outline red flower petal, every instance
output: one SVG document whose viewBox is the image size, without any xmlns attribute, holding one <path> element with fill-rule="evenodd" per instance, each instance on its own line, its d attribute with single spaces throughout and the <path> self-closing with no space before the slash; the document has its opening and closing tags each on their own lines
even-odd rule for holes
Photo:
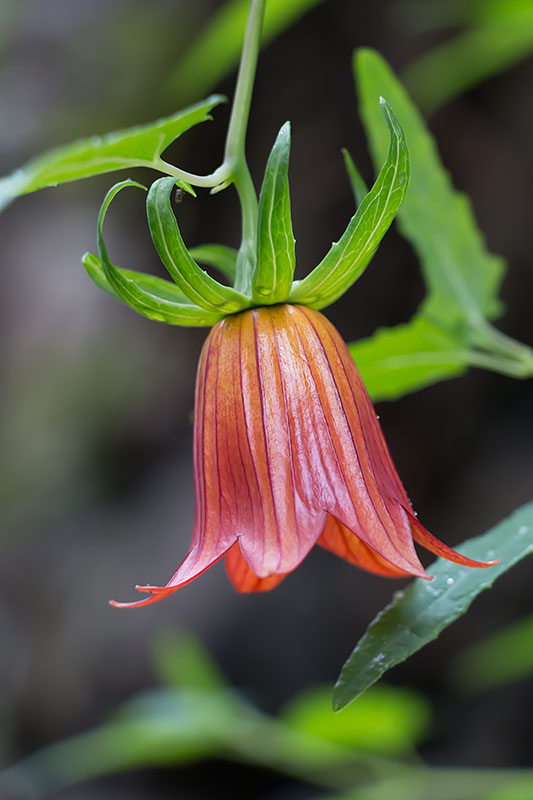
<svg viewBox="0 0 533 800">
<path fill-rule="evenodd" d="M 328 515 L 325 528 L 318 541 L 319 545 L 355 565 L 367 571 L 386 577 L 397 577 L 410 576 L 410 573 L 401 570 L 385 560 L 371 548 L 365 544 L 351 531 L 330 515 Z"/>
<path fill-rule="evenodd" d="M 464 558 L 435 539 L 417 521 L 391 458 L 371 402 L 347 347 L 336 330 L 320 313 L 309 308 L 284 304 L 255 309 L 230 316 L 215 325 L 202 349 L 196 387 L 194 445 L 196 516 L 190 552 L 166 586 L 137 587 L 151 596 L 139 601 L 114 605 L 137 606 L 152 603 L 188 583 L 227 553 L 226 564 L 229 576 L 239 591 L 263 591 L 276 585 L 300 563 L 316 542 L 356 564 L 380 575 L 427 577 L 415 551 L 413 538 L 437 554 L 467 566 L 490 566 Z"/>
<path fill-rule="evenodd" d="M 477 568 L 485 568 L 500 563 L 499 559 L 494 561 L 482 562 L 474 560 L 460 554 L 445 544 L 435 537 L 421 524 L 416 516 L 407 510 L 414 540 L 432 553 L 449 561 L 465 566 Z"/>
<path fill-rule="evenodd" d="M 229 577 L 237 591 L 244 593 L 268 591 L 278 585 L 286 576 L 286 574 L 274 574 L 265 578 L 260 578 L 255 574 L 242 554 L 237 541 L 230 549 L 227 554 L 225 560 L 226 570 Z"/>
</svg>

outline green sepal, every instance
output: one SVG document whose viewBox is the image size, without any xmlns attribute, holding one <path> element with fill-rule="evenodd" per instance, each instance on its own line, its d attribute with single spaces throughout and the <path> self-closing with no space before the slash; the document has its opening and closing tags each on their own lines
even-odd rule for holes
<svg viewBox="0 0 533 800">
<path fill-rule="evenodd" d="M 390 140 L 388 152 L 385 162 L 373 186 L 350 221 L 341 239 L 333 244 L 329 252 L 315 269 L 303 280 L 294 283 L 289 298 L 289 302 L 301 303 L 320 309 L 334 302 L 341 297 L 360 276 L 370 261 L 381 240 L 388 229 L 405 196 L 409 180 L 410 170 L 409 154 L 403 132 L 387 101 L 380 97 L 381 109 L 389 130 Z"/>
<path fill-rule="evenodd" d="M 165 267 L 174 281 L 180 289 L 191 301 L 199 306 L 222 316 L 240 311 L 250 306 L 250 299 L 233 289 L 221 284 L 201 269 L 189 252 L 181 236 L 171 204 L 170 197 L 176 182 L 174 178 L 160 178 L 153 183 L 148 193 L 146 205 L 148 222 L 154 245 Z"/>
<path fill-rule="evenodd" d="M 257 256 L 255 267 L 252 274 L 252 300 L 263 305 L 285 302 L 289 295 L 294 274 L 295 262 L 295 243 L 291 221 L 290 198 L 288 171 L 290 148 L 290 122 L 282 126 L 268 159 L 259 200 Z"/>
<path fill-rule="evenodd" d="M 356 208 L 360 206 L 364 198 L 368 192 L 368 188 L 365 182 L 355 164 L 349 152 L 346 148 L 342 148 L 342 153 L 346 169 L 354 197 L 356 206 Z"/>
<path fill-rule="evenodd" d="M 219 244 L 205 244 L 189 249 L 189 253 L 197 262 L 213 267 L 223 274 L 230 282 L 234 282 L 236 275 L 236 268 L 238 251 L 231 247 Z"/>
<path fill-rule="evenodd" d="M 127 278 L 134 280 L 142 290 L 159 298 L 187 305 L 191 305 L 188 300 L 172 282 L 149 274 L 127 269 L 115 267 Z M 82 263 L 93 283 L 115 299 L 122 300 L 107 279 L 101 259 L 92 252 L 87 252 L 82 257 Z"/>
<path fill-rule="evenodd" d="M 108 207 L 116 194 L 126 187 L 132 186 L 146 190 L 143 185 L 131 180 L 126 180 L 115 185 L 108 192 L 101 207 L 98 217 L 98 243 L 100 259 L 89 253 L 84 256 L 83 263 L 89 275 L 98 286 L 124 302 L 133 309 L 147 318 L 173 325 L 192 326 L 212 326 L 224 315 L 210 312 L 186 301 L 181 292 L 171 283 L 155 277 L 121 269 L 113 265 L 108 255 L 102 232 L 104 222 Z"/>
</svg>

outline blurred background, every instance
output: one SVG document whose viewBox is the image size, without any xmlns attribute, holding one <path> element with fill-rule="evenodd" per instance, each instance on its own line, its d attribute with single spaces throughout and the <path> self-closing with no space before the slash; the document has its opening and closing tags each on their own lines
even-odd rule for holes
<svg viewBox="0 0 533 800">
<path fill-rule="evenodd" d="M 7 765 L 57 740 L 85 731 L 137 692 L 157 685 L 153 644 L 170 631 L 187 630 L 205 644 L 230 682 L 267 713 L 275 713 L 296 693 L 314 684 L 329 684 L 368 623 L 401 584 L 364 574 L 318 549 L 272 594 L 237 596 L 219 564 L 170 599 L 139 611 L 121 612 L 107 606 L 108 598 L 133 599 L 135 583 L 164 583 L 187 552 L 194 515 L 191 418 L 196 362 L 207 331 L 173 328 L 148 321 L 95 289 L 81 268 L 80 254 L 95 247 L 96 216 L 106 189 L 119 178 L 108 175 L 20 198 L 0 216 L 2 277 L 1 306 L 2 459 L 0 481 L 0 754 Z M 318 0 L 266 47 L 261 55 L 248 137 L 249 162 L 257 185 L 279 126 L 292 120 L 291 194 L 299 269 L 305 273 L 317 263 L 353 213 L 353 200 L 339 149 L 348 147 L 368 182 L 373 175 L 357 110 L 350 63 L 354 46 L 373 46 L 387 58 L 423 107 L 456 186 L 469 194 L 489 248 L 510 261 L 502 296 L 508 311 L 498 324 L 508 334 L 533 344 L 530 198 L 533 64 L 525 43 L 451 93 L 436 63 L 419 60 L 470 29 L 483 3 Z M 212 0 L 120 0 L 85 3 L 68 0 L 0 0 L 0 173 L 5 174 L 47 148 L 81 137 L 155 119 L 216 90 L 232 96 L 233 72 L 196 89 L 176 66 L 223 4 Z M 437 385 L 377 409 L 397 467 L 424 525 L 450 545 L 484 531 L 532 497 L 533 384 L 473 369 L 464 377 Z M 481 693 L 453 682 L 453 657 L 466 647 L 531 612 L 531 565 L 526 559 L 437 641 L 387 676 L 387 682 L 424 695 L 434 717 L 418 750 L 428 764 L 447 766 L 531 766 L 533 682 L 528 677 Z M 320 796 L 320 790 L 274 770 L 212 759 L 205 764 L 131 771 L 54 793 L 63 800 L 191 798 L 298 798 Z M 424 292 L 417 262 L 408 244 L 391 229 L 363 279 L 327 313 L 348 342 L 370 335 L 377 327 L 409 320 Z M 143 200 L 135 192 L 123 195 L 108 219 L 108 246 L 117 264 L 162 274 L 145 222 Z M 179 208 L 181 228 L 189 245 L 212 241 L 238 245 L 238 206 L 232 191 L 184 199 Z M 213 122 L 189 131 L 167 154 L 170 161 L 196 172 L 211 172 L 221 158 L 229 107 L 215 109 Z M 123 175 L 146 181 L 156 176 L 140 171 Z"/>
</svg>

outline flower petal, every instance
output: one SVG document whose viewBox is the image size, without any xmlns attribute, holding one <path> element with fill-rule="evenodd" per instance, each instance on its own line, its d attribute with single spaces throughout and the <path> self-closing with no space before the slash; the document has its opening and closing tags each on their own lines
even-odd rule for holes
<svg viewBox="0 0 533 800">
<path fill-rule="evenodd" d="M 236 542 L 227 553 L 225 561 L 226 570 L 229 577 L 237 591 L 244 593 L 268 591 L 278 585 L 286 576 L 286 574 L 274 574 L 264 578 L 259 578 L 253 571 L 243 555 L 240 549 L 238 542 Z"/>
<path fill-rule="evenodd" d="M 499 559 L 494 561 L 482 562 L 471 559 L 460 554 L 445 544 L 435 537 L 421 524 L 416 516 L 406 509 L 408 515 L 413 537 L 416 542 L 434 554 L 447 560 L 465 566 L 477 568 L 484 568 L 492 566 L 499 563 Z"/>
<path fill-rule="evenodd" d="M 119 607 L 135 607 L 152 603 L 167 596 L 197 577 L 225 554 L 237 539 L 233 518 L 225 503 L 227 475 L 221 467 L 221 461 L 227 457 L 226 446 L 220 427 L 220 417 L 217 413 L 217 397 L 220 380 L 220 363 L 218 355 L 221 333 L 216 326 L 205 344 L 199 361 L 195 400 L 194 463 L 196 508 L 194 532 L 188 555 L 165 586 L 138 586 L 138 590 L 150 593 L 150 597 L 130 603 L 119 603 L 112 601 L 112 605 Z"/>
<path fill-rule="evenodd" d="M 266 309 L 257 310 L 226 320 L 222 324 L 239 326 L 239 351 L 235 355 L 233 376 L 236 428 L 234 435 L 240 443 L 240 454 L 248 487 L 254 498 L 252 505 L 256 517 L 250 516 L 246 524 L 237 526 L 240 548 L 252 569 L 260 577 L 267 577 L 274 573 L 288 573 L 300 563 L 318 539 L 325 522 L 325 512 L 305 500 L 300 487 L 296 482 L 290 411 L 287 404 L 287 388 L 288 372 L 277 347 L 276 322 L 280 312 L 284 322 L 287 306 L 275 306 L 266 313 Z"/>
<path fill-rule="evenodd" d="M 423 578 L 425 574 L 414 548 L 409 522 L 401 501 L 409 503 L 392 462 L 370 400 L 347 349 L 339 334 L 323 315 L 309 308 L 288 306 L 295 318 L 301 359 L 307 366 L 307 380 L 310 385 L 305 413 L 310 419 L 311 432 L 304 446 L 315 436 L 319 459 L 314 466 L 314 483 L 317 494 L 322 491 L 322 507 L 353 531 L 361 540 L 398 569 Z M 330 487 L 326 495 L 320 485 Z"/>
<path fill-rule="evenodd" d="M 371 548 L 363 542 L 350 530 L 334 517 L 328 514 L 325 528 L 318 541 L 319 545 L 355 565 L 367 571 L 386 577 L 398 577 L 411 576 L 410 572 L 399 569 L 383 558 Z"/>
</svg>

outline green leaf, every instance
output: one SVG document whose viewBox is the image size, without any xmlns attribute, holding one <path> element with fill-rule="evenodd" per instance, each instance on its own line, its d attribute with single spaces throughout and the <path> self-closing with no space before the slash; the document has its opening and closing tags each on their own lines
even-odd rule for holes
<svg viewBox="0 0 533 800">
<path fill-rule="evenodd" d="M 443 168 L 434 142 L 420 114 L 387 64 L 379 54 L 369 49 L 360 49 L 354 55 L 354 68 L 360 100 L 360 108 L 376 165 L 383 157 L 386 146 L 385 136 L 375 106 L 376 96 L 385 95 L 393 106 L 406 136 L 411 152 L 411 187 L 398 214 L 398 224 L 402 233 L 412 244 L 419 257 L 429 293 L 423 307 L 423 312 L 427 318 L 449 327 L 468 322 L 478 324 L 483 317 L 494 318 L 503 309 L 497 295 L 503 273 L 504 264 L 502 259 L 488 253 L 476 224 L 469 201 L 466 196 L 455 191 L 448 174 Z"/>
<path fill-rule="evenodd" d="M 533 5 L 530 0 L 500 0 L 500 2 L 476 3 L 478 13 L 471 28 L 460 32 L 457 36 L 430 50 L 409 65 L 403 74 L 403 79 L 420 106 L 429 114 L 448 101 L 489 77 L 502 71 L 524 58 L 533 51 Z"/>
<path fill-rule="evenodd" d="M 473 600 L 483 591 L 491 587 L 494 581 L 523 558 L 533 553 L 533 502 L 519 509 L 484 535 L 465 541 L 457 550 L 468 557 L 477 560 L 500 559 L 500 563 L 485 569 L 466 568 L 439 558 L 427 571 L 434 581 L 417 579 L 404 590 L 396 593 L 392 601 L 372 622 L 344 665 L 333 691 L 333 708 L 338 711 L 376 682 L 388 669 L 405 660 L 435 638 L 468 609 Z"/>
<path fill-rule="evenodd" d="M 226 99 L 220 95 L 214 95 L 169 117 L 147 124 L 99 136 L 90 137 L 50 151 L 29 162 L 20 169 L 0 180 L 0 209 L 17 196 L 50 186 L 121 169 L 136 167 L 148 167 L 166 171 L 167 164 L 160 157 L 164 150 L 177 138 L 192 127 L 211 118 L 209 112 L 216 105 Z"/>
<path fill-rule="evenodd" d="M 221 284 L 201 269 L 185 247 L 171 204 L 170 197 L 175 184 L 175 178 L 160 178 L 152 184 L 147 197 L 147 216 L 153 243 L 163 263 L 173 280 L 188 298 L 202 308 L 222 315 L 237 312 L 249 306 L 250 300 L 232 288 Z"/>
<path fill-rule="evenodd" d="M 512 624 L 470 647 L 456 656 L 451 665 L 451 675 L 454 685 L 462 691 L 478 693 L 533 675 L 533 614 Z"/>
<path fill-rule="evenodd" d="M 444 379 L 460 375 L 468 368 L 468 354 L 456 339 L 418 315 L 405 324 L 389 328 L 379 328 L 371 337 L 350 344 L 349 348 L 369 393 L 374 402 L 382 400 L 393 400 L 406 394 Z"/>
<path fill-rule="evenodd" d="M 236 276 L 236 268 L 238 251 L 234 248 L 219 244 L 205 244 L 189 249 L 190 255 L 198 262 L 215 268 L 233 283 Z"/>
<path fill-rule="evenodd" d="M 366 184 L 355 164 L 348 150 L 343 147 L 342 152 L 351 187 L 355 198 L 356 208 L 360 205 L 368 191 Z"/>
<path fill-rule="evenodd" d="M 530 800 L 533 796 L 533 777 L 526 774 L 520 779 L 514 779 L 509 784 L 490 793 L 484 800 Z"/>
<path fill-rule="evenodd" d="M 290 123 L 286 122 L 281 128 L 268 160 L 261 189 L 259 202 L 258 223 L 257 260 L 252 276 L 252 299 L 263 304 L 284 303 L 288 298 L 294 274 L 295 262 L 295 242 L 292 228 L 288 174 L 290 147 Z"/>
<path fill-rule="evenodd" d="M 335 715 L 331 708 L 331 690 L 330 686 L 316 687 L 305 691 L 289 702 L 282 712 L 283 721 L 295 728 L 339 744 L 385 755 L 405 755 L 412 751 L 423 738 L 429 727 L 431 716 L 428 705 L 422 696 L 408 690 L 382 685 L 372 689 L 359 699 L 343 715 Z"/>
<path fill-rule="evenodd" d="M 154 642 L 152 653 L 155 671 L 160 682 L 169 687 L 205 690 L 217 690 L 226 687 L 226 682 L 218 666 L 209 653 L 198 639 L 186 631 L 165 630 L 159 633 Z"/>
<path fill-rule="evenodd" d="M 194 326 L 213 326 L 222 316 L 189 303 L 180 302 L 182 294 L 178 291 L 176 295 L 177 300 L 169 299 L 172 284 L 165 282 L 164 293 L 159 293 L 157 280 L 144 277 L 140 284 L 135 273 L 124 271 L 113 265 L 108 256 L 103 237 L 102 230 L 107 210 L 114 197 L 125 187 L 134 186 L 146 191 L 146 187 L 131 180 L 127 180 L 113 186 L 106 195 L 98 216 L 98 242 L 101 264 L 107 282 L 118 297 L 137 312 L 150 319 L 175 325 Z M 104 284 L 98 273 L 98 265 L 94 258 L 84 259 L 89 262 L 89 274 L 96 279 L 97 284 L 104 288 Z"/>
<path fill-rule="evenodd" d="M 241 51 L 250 5 L 249 0 L 228 0 L 214 16 L 178 64 L 165 86 L 165 93 L 174 100 L 177 95 L 183 100 L 200 96 L 223 80 L 237 65 Z M 310 9 L 319 4 L 323 0 L 267 0 L 262 35 L 262 43 L 266 44 L 301 17 Z"/>
<path fill-rule="evenodd" d="M 289 298 L 290 302 L 301 302 L 318 309 L 325 307 L 341 297 L 360 276 L 368 264 L 402 203 L 409 181 L 409 155 L 404 134 L 387 101 L 380 97 L 380 105 L 389 133 L 389 147 L 385 162 L 372 188 L 360 205 L 340 240 L 333 244 L 329 252 L 315 269 L 303 280 L 295 282 Z"/>
</svg>

